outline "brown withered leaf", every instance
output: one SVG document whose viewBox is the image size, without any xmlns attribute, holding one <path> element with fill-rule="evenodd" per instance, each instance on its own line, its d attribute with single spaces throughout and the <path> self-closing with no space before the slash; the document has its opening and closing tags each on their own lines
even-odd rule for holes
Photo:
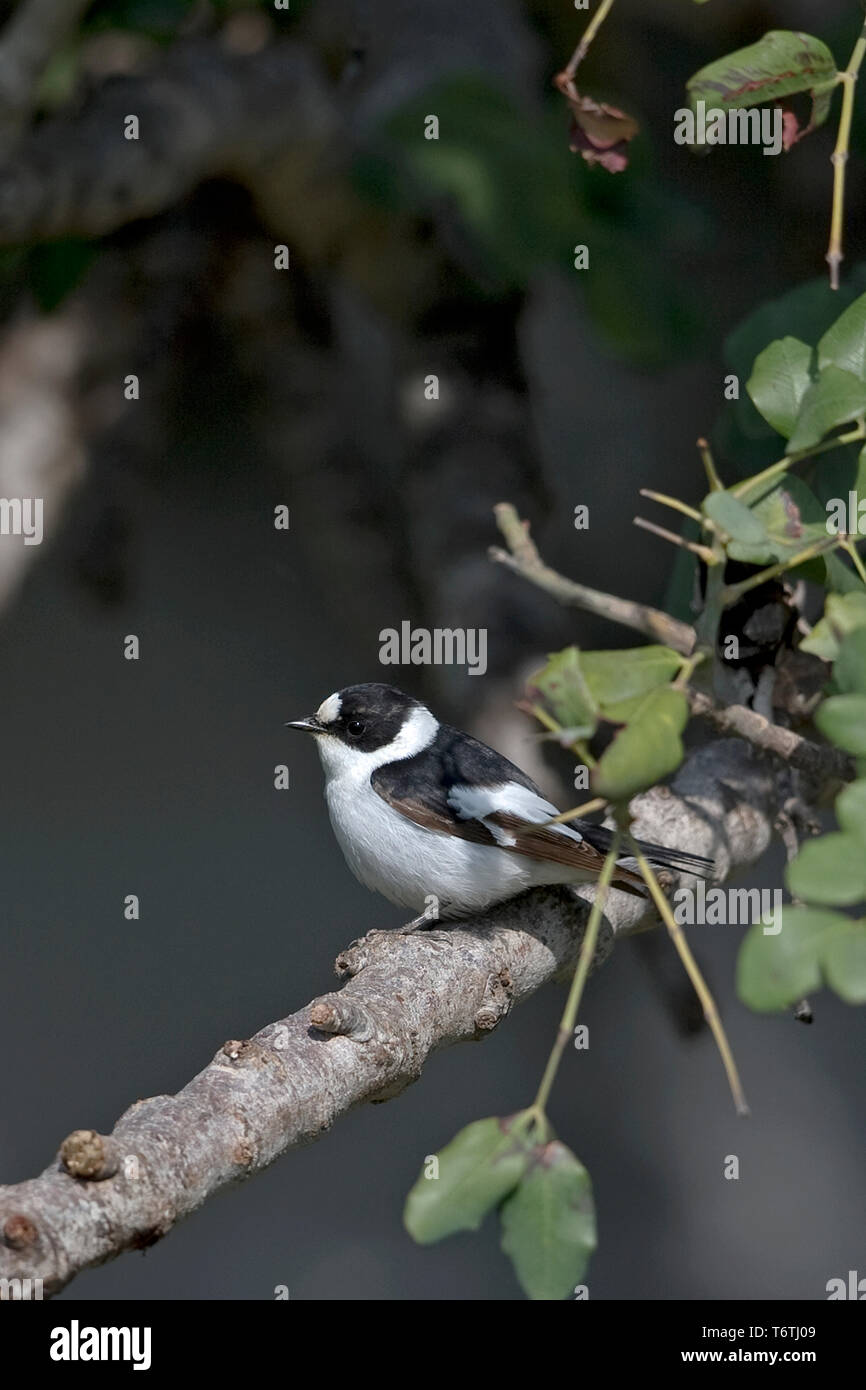
<svg viewBox="0 0 866 1390">
<path fill-rule="evenodd" d="M 554 81 L 558 89 L 565 97 L 571 111 L 570 148 L 591 165 L 599 164 L 613 173 L 623 171 L 628 165 L 628 144 L 638 134 L 640 127 L 636 120 L 609 104 L 596 102 L 592 97 L 580 94 L 563 72 Z"/>
<path fill-rule="evenodd" d="M 809 132 L 809 126 L 801 129 L 797 115 L 791 108 L 782 107 L 782 141 L 784 152 L 788 151 Z"/>
<path fill-rule="evenodd" d="M 826 100 L 823 94 L 813 95 L 812 105 L 808 119 L 804 121 L 791 102 L 782 102 L 778 104 L 782 114 L 782 142 L 784 151 L 787 152 L 816 129 L 825 120 Z"/>
</svg>

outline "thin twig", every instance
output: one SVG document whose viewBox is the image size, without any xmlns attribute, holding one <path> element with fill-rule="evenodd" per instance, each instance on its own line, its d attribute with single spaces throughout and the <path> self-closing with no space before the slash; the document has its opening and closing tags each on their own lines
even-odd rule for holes
<svg viewBox="0 0 866 1390">
<path fill-rule="evenodd" d="M 637 516 L 633 518 L 633 524 L 679 547 L 687 550 L 696 555 L 709 565 L 715 564 L 716 560 L 715 554 L 710 548 L 697 543 L 641 517 Z"/>
<path fill-rule="evenodd" d="M 614 0 L 602 0 L 600 7 L 591 20 L 566 67 L 557 79 L 557 85 L 571 87 L 578 67 L 583 60 L 598 31 L 612 9 Z"/>
<path fill-rule="evenodd" d="M 490 559 L 521 575 L 564 605 L 578 608 L 610 620 L 668 646 L 686 656 L 691 655 L 696 641 L 694 629 L 660 610 L 593 589 L 566 578 L 544 564 L 529 534 L 529 524 L 520 519 L 515 508 L 510 503 L 499 503 L 494 510 L 498 526 L 509 547 L 507 552 L 493 546 L 489 552 Z"/>
<path fill-rule="evenodd" d="M 629 834 L 628 838 L 635 860 L 648 887 L 654 903 L 681 959 L 701 1004 L 704 1016 L 712 1032 L 722 1060 L 736 1108 L 739 1114 L 748 1115 L 749 1111 L 734 1058 L 731 1050 L 712 995 L 691 952 L 681 927 L 677 922 L 654 873 L 633 836 Z"/>
<path fill-rule="evenodd" d="M 844 256 L 842 247 L 843 239 L 846 168 L 849 156 L 849 146 L 855 99 L 855 94 L 859 71 L 866 53 L 866 21 L 862 29 L 846 69 L 837 75 L 837 79 L 843 86 L 842 107 L 836 145 L 831 159 L 834 169 L 834 178 L 830 241 L 826 259 L 830 269 L 830 282 L 832 290 L 839 290 L 839 269 Z"/>
<path fill-rule="evenodd" d="M 717 472 L 712 452 L 709 443 L 706 438 L 701 437 L 697 441 L 697 446 L 700 452 L 709 484 L 712 491 L 724 491 L 724 486 Z"/>
<path fill-rule="evenodd" d="M 596 797 L 585 803 L 560 814 L 543 823 L 545 825 L 565 824 L 577 818 L 584 817 L 604 808 L 608 803 L 604 797 Z"/>
<path fill-rule="evenodd" d="M 683 502 L 679 499 L 647 488 L 640 488 L 640 495 L 677 511 L 689 518 L 701 524 L 707 524 L 708 520 L 696 509 Z"/>
<path fill-rule="evenodd" d="M 860 419 L 855 429 L 825 441 L 818 445 L 785 456 L 760 472 L 729 488 L 733 497 L 742 498 L 751 493 L 757 487 L 782 475 L 794 464 L 843 446 L 866 438 L 866 421 Z"/>
<path fill-rule="evenodd" d="M 729 607 L 747 593 L 769 581 L 780 576 L 810 560 L 835 549 L 844 543 L 846 537 L 839 535 L 823 538 L 786 560 L 767 567 L 737 583 L 724 586 L 722 593 L 722 603 L 724 607 Z"/>
<path fill-rule="evenodd" d="M 690 688 L 688 695 L 692 715 L 709 719 L 719 731 L 741 737 L 760 749 L 783 760 L 823 790 L 834 789 L 840 784 L 852 780 L 855 766 L 847 754 L 831 745 L 819 745 L 789 729 L 773 723 L 757 712 L 742 705 L 719 706 L 705 693 Z"/>
<path fill-rule="evenodd" d="M 862 558 L 857 550 L 854 540 L 850 536 L 842 542 L 842 547 L 847 552 L 853 563 L 862 582 L 866 585 L 866 569 L 863 564 Z"/>
<path fill-rule="evenodd" d="M 555 736 L 560 745 L 571 748 L 583 761 L 588 767 L 592 768 L 596 767 L 596 762 L 583 739 L 569 737 L 570 731 L 566 731 L 543 706 L 537 703 L 525 702 L 518 702 L 518 707 L 542 723 L 549 732 Z"/>
<path fill-rule="evenodd" d="M 616 832 L 599 877 L 586 931 L 582 943 L 575 972 L 553 1046 L 531 1110 L 540 1118 L 544 1117 L 548 1100 L 564 1049 L 572 1036 L 584 988 L 596 950 L 598 935 L 619 850 L 621 836 Z"/>
</svg>

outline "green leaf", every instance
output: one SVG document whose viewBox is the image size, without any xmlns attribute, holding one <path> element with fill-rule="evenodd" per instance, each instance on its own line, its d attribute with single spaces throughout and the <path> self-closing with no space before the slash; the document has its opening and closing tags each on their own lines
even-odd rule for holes
<svg viewBox="0 0 866 1390">
<path fill-rule="evenodd" d="M 627 726 L 619 732 L 605 751 L 592 773 L 592 785 L 596 792 L 612 801 L 627 800 L 640 791 L 652 786 L 677 769 L 683 757 L 683 746 L 680 736 L 688 720 L 688 704 L 684 693 L 669 686 L 655 688 L 645 698 Z"/>
<path fill-rule="evenodd" d="M 515 1116 L 507 1120 L 491 1117 L 473 1123 L 460 1131 L 438 1156 L 439 1176 L 427 1178 L 423 1172 L 408 1195 L 404 1215 L 405 1227 L 416 1241 L 423 1244 L 432 1243 L 458 1230 L 478 1230 L 486 1214 L 519 1184 L 531 1160 L 532 1148 L 524 1132 L 514 1130 Z"/>
<path fill-rule="evenodd" d="M 866 696 L 858 694 L 844 694 L 828 698 L 819 707 L 815 716 L 815 723 L 822 733 L 836 745 L 857 756 L 866 756 Z"/>
<path fill-rule="evenodd" d="M 726 532 L 735 541 L 751 546 L 760 545 L 767 540 L 766 531 L 761 521 L 752 510 L 727 491 L 716 491 L 709 494 L 702 503 L 702 510 Z"/>
<path fill-rule="evenodd" d="M 834 662 L 837 658 L 842 640 L 845 636 L 866 624 L 866 594 L 861 591 L 839 594 L 828 594 L 825 604 L 824 615 L 811 632 L 800 644 L 802 650 L 817 656 L 827 662 Z"/>
<path fill-rule="evenodd" d="M 532 1300 L 560 1300 L 570 1295 L 576 1285 L 582 1281 L 591 1255 L 596 1246 L 595 1218 L 589 1174 L 567 1147 L 558 1141 L 553 1141 L 540 1150 L 536 1161 L 516 1189 L 504 1202 L 501 1211 L 503 1233 L 502 1248 L 511 1260 L 522 1288 Z"/>
<path fill-rule="evenodd" d="M 572 646 L 550 656 L 547 665 L 530 679 L 529 686 L 541 695 L 559 724 L 570 732 L 575 739 L 591 737 L 597 727 L 598 707 L 586 679 L 582 666 L 583 655 L 577 647 Z"/>
<path fill-rule="evenodd" d="M 813 349 L 795 337 L 786 337 L 772 343 L 756 358 L 752 374 L 746 386 L 749 395 L 759 412 L 777 432 L 787 438 L 793 433 L 804 397 L 812 379 L 810 371 Z"/>
<path fill-rule="evenodd" d="M 836 65 L 832 54 L 824 43 L 810 35 L 795 31 L 775 30 L 767 33 L 758 42 L 715 61 L 697 72 L 687 84 L 693 110 L 697 109 L 697 100 L 705 100 L 708 106 L 725 109 L 747 107 L 780 99 L 799 92 L 811 91 L 836 77 Z"/>
<path fill-rule="evenodd" d="M 657 687 L 667 685 L 682 667 L 682 657 L 663 645 L 650 645 L 645 647 L 610 651 L 588 652 L 572 647 L 550 657 L 548 665 L 530 679 L 529 686 L 540 694 L 561 725 L 575 738 L 589 737 L 595 732 L 599 715 L 613 722 L 628 722 L 640 707 L 646 694 Z"/>
<path fill-rule="evenodd" d="M 729 541 L 726 547 L 726 553 L 730 559 L 747 564 L 763 566 L 768 564 L 776 558 L 775 553 L 769 542 L 762 545 L 746 545 L 739 542 Z"/>
<path fill-rule="evenodd" d="M 814 479 L 826 514 L 828 530 L 850 531 L 853 536 L 866 534 L 866 518 L 863 514 L 866 509 L 866 448 L 859 448 L 854 441 L 830 452 L 822 461 Z"/>
<path fill-rule="evenodd" d="M 866 384 L 850 373 L 832 365 L 823 370 L 817 380 L 808 389 L 804 396 L 796 428 L 789 441 L 788 452 L 793 453 L 812 448 L 834 429 L 855 419 L 866 412 Z"/>
<path fill-rule="evenodd" d="M 762 545 L 744 545 L 739 542 L 732 542 L 726 547 L 730 558 L 748 563 L 766 564 L 773 560 L 784 561 L 805 548 L 810 542 L 822 539 L 826 536 L 826 513 L 808 486 L 794 475 L 784 474 L 761 499 L 750 507 L 752 514 L 765 530 L 765 539 Z"/>
<path fill-rule="evenodd" d="M 835 906 L 848 905 L 866 900 L 866 856 L 859 838 L 844 832 L 835 832 L 807 841 L 787 868 L 786 881 L 792 896 L 811 902 Z"/>
<path fill-rule="evenodd" d="M 783 909 L 781 931 L 775 935 L 765 935 L 761 923 L 751 927 L 742 944 L 737 963 L 737 993 L 748 1007 L 758 1011 L 774 1011 L 788 1007 L 815 991 L 823 979 L 845 1000 L 852 1003 L 866 1001 L 866 926 L 833 911 L 787 906 Z"/>
<path fill-rule="evenodd" d="M 861 627 L 845 637 L 842 643 L 833 668 L 833 679 L 835 688 L 841 693 L 866 695 L 866 629 Z"/>
<path fill-rule="evenodd" d="M 866 592 L 866 586 L 854 570 L 840 558 L 838 554 L 830 552 L 819 559 L 823 561 L 824 575 L 820 582 L 836 595 L 844 596 L 854 593 L 862 595 Z"/>
<path fill-rule="evenodd" d="M 814 345 L 831 329 L 845 309 L 866 292 L 866 262 L 860 261 L 854 265 L 837 292 L 831 289 L 826 275 L 817 276 L 759 305 L 730 332 L 724 343 L 725 363 L 742 378 L 748 375 L 756 358 L 774 341 L 791 334 L 808 344 Z"/>
<path fill-rule="evenodd" d="M 724 346 L 725 365 L 742 382 L 750 377 L 756 357 L 774 341 L 791 335 L 812 346 L 836 321 L 843 310 L 866 290 L 866 264 L 861 262 L 851 267 L 838 292 L 831 289 L 826 275 L 811 280 L 759 306 L 727 336 Z M 774 429 L 758 412 L 745 390 L 738 399 L 727 404 L 721 418 L 721 426 L 727 433 L 726 452 L 741 457 L 743 474 L 758 471 L 777 457 L 777 441 Z"/>
<path fill-rule="evenodd" d="M 828 534 L 850 530 L 855 538 L 866 533 L 866 450 L 855 440 L 847 444 L 833 447 L 812 469 L 812 486 L 826 514 L 826 527 Z M 859 591 L 864 593 L 864 583 L 847 559 L 843 561 L 842 554 L 824 556 L 826 574 L 820 582 L 839 593 Z"/>
<path fill-rule="evenodd" d="M 834 810 L 837 819 L 842 830 L 866 843 L 866 778 L 860 778 L 845 787 L 836 799 Z"/>
<path fill-rule="evenodd" d="M 862 381 L 866 381 L 866 293 L 854 301 L 840 316 L 818 343 L 818 368 L 822 370 L 827 366 L 833 365 L 853 375 Z"/>
<path fill-rule="evenodd" d="M 852 1004 L 866 1003 L 866 926 L 861 922 L 849 922 L 847 930 L 839 931 L 827 945 L 823 955 L 823 967 L 827 984 L 846 1002 Z"/>
<path fill-rule="evenodd" d="M 594 699 L 599 706 L 607 708 L 641 697 L 657 686 L 667 684 L 677 673 L 682 665 L 682 659 L 677 653 L 661 644 L 630 649 L 582 652 L 580 659 L 582 671 Z"/>
</svg>

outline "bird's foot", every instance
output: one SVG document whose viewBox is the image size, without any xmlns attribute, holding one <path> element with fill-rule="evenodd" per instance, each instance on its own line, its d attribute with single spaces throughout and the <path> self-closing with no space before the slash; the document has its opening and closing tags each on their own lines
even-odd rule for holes
<svg viewBox="0 0 866 1390">
<path fill-rule="evenodd" d="M 423 912 L 399 928 L 396 934 L 401 935 L 409 935 L 421 930 L 427 931 L 429 937 L 434 934 L 430 931 L 432 924 L 438 922 L 440 917 L 440 904 L 438 898 L 432 895 L 427 899 Z"/>
</svg>

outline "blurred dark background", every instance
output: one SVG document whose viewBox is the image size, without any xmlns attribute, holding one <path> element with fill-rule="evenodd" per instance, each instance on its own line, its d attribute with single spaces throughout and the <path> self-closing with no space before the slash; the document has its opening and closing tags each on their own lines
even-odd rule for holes
<svg viewBox="0 0 866 1390">
<path fill-rule="evenodd" d="M 699 6 L 680 0 L 620 0 L 579 75 L 590 92 L 635 114 L 643 125 L 625 174 L 588 169 L 568 151 L 567 114 L 551 86 L 588 17 L 559 0 L 297 3 L 288 15 L 263 4 L 99 0 L 51 57 L 26 131 L 0 168 L 0 496 L 45 496 L 47 540 L 38 548 L 0 537 L 4 931 L 0 947 L 0 1017 L 3 1045 L 0 1181 L 32 1177 L 74 1127 L 108 1130 L 134 1098 L 178 1090 L 228 1037 L 245 1037 L 332 987 L 332 959 L 348 940 L 401 915 L 354 883 L 330 834 L 316 755 L 281 728 L 347 682 L 391 678 L 536 771 L 565 805 L 572 777 L 567 759 L 547 761 L 513 705 L 534 662 L 561 644 L 628 646 L 629 634 L 554 606 L 487 561 L 496 501 L 517 503 L 552 564 L 601 589 L 662 603 L 673 552 L 631 524 L 642 485 L 700 500 L 703 485 L 694 443 L 722 410 L 723 338 L 758 304 L 824 272 L 834 121 L 783 158 L 723 148 L 700 160 L 672 142 L 673 115 L 696 68 L 774 27 L 812 28 L 845 63 L 862 19 L 857 4 L 798 0 Z M 592 1298 L 813 1298 L 864 1261 L 864 1014 L 820 993 L 812 1027 L 747 1012 L 733 993 L 740 928 L 698 927 L 690 937 L 720 1004 L 754 1113 L 737 1122 L 709 1033 L 698 1028 L 672 951 L 660 934 L 622 943 L 587 992 L 591 1049 L 564 1059 L 551 1116 L 594 1178 L 601 1241 L 588 1276 Z M 551 987 L 483 1044 L 443 1052 L 399 1101 L 350 1114 L 324 1140 L 214 1201 L 155 1248 L 78 1277 L 66 1298 L 269 1299 L 279 1283 L 298 1299 L 513 1299 L 520 1295 L 493 1228 L 421 1251 L 401 1229 L 402 1202 L 424 1159 L 473 1118 L 516 1110 L 534 1094 L 562 1004 Z M 478 680 L 449 668 L 381 668 L 378 632 L 403 622 L 489 630 L 489 674 Z M 860 105 L 849 167 L 846 275 L 864 258 L 865 113 Z M 140 149 L 117 146 L 117 116 L 142 111 Z M 747 883 L 780 887 L 783 854 L 774 848 Z M 572 246 L 590 245 L 590 271 L 571 269 Z M 422 140 L 425 114 L 440 116 L 440 141 Z M 274 791 L 274 766 L 289 763 L 291 790 Z M 124 920 L 126 894 L 140 895 L 141 920 Z M 123 638 L 139 635 L 141 659 L 123 660 Z M 590 506 L 590 530 L 573 530 L 576 504 Z M 727 1154 L 740 1156 L 740 1181 L 722 1177 Z M 440 376 L 440 401 L 424 401 L 427 374 Z M 273 529 L 276 505 L 290 507 L 290 530 Z M 290 270 L 274 270 L 277 244 L 289 246 Z M 123 399 L 127 375 L 139 376 L 140 400 Z M 114 170 L 123 156 L 139 160 L 125 182 Z"/>
</svg>

